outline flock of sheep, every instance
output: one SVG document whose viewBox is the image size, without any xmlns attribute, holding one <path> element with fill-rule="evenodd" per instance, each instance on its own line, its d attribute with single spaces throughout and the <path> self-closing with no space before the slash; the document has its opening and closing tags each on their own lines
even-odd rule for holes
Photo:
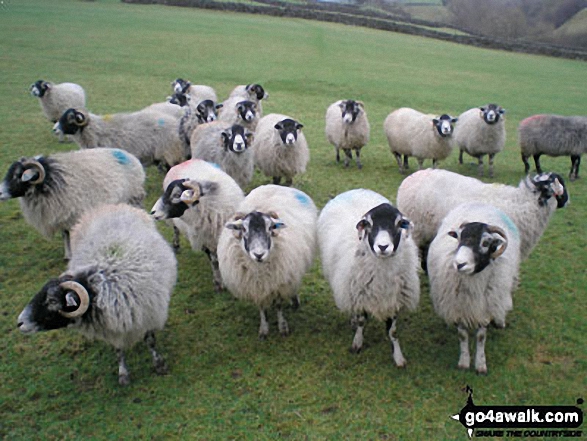
<svg viewBox="0 0 587 441">
<path fill-rule="evenodd" d="M 483 174 L 483 155 L 489 155 L 489 175 L 493 175 L 493 159 L 506 142 L 502 107 L 493 104 L 469 110 L 456 118 L 449 115 L 431 116 L 404 107 L 393 112 L 385 119 L 384 130 L 401 172 L 408 168 L 408 156 L 416 157 L 421 169 L 424 159 L 433 159 L 433 169 L 420 170 L 404 179 L 397 193 L 397 206 L 379 194 L 367 189 L 350 190 L 332 198 L 320 212 L 308 194 L 291 187 L 294 176 L 304 172 L 310 156 L 302 124 L 285 114 L 263 115 L 262 101 L 268 95 L 260 84 L 238 86 L 222 104 L 212 88 L 176 79 L 171 97 L 137 112 L 100 116 L 87 112 L 84 90 L 77 84 L 38 81 L 30 87 L 60 137 L 70 136 L 82 149 L 14 161 L 0 187 L 0 200 L 18 197 L 25 220 L 47 237 L 62 232 L 68 266 L 63 274 L 48 281 L 17 318 L 19 330 L 26 333 L 69 327 L 113 345 L 118 353 L 120 385 L 131 381 L 123 352 L 143 338 L 151 351 L 156 373 L 166 373 L 166 363 L 156 350 L 154 332 L 164 327 L 178 268 L 173 250 L 156 229 L 154 220 L 165 220 L 187 238 L 193 250 L 206 252 L 210 260 L 215 290 L 227 289 L 237 298 L 253 302 L 260 310 L 259 338 L 268 337 L 267 311 L 276 308 L 279 333 L 290 334 L 283 307 L 299 305 L 298 290 L 319 249 L 324 276 L 330 284 L 337 308 L 350 314 L 355 333 L 350 350 L 360 352 L 368 315 L 385 322 L 394 362 L 400 368 L 406 364 L 396 333 L 397 316 L 403 309 L 415 310 L 420 298 L 420 264 L 428 273 L 431 297 L 436 312 L 449 323 L 457 326 L 461 350 L 458 368 L 470 368 L 469 332 L 476 332 L 475 371 L 487 373 L 484 347 L 488 324 L 505 327 L 507 312 L 512 309 L 512 292 L 517 286 L 519 265 L 535 247 L 555 210 L 564 207 L 569 199 L 563 178 L 556 174 L 540 172 L 539 154 L 572 155 L 571 179 L 578 177 L 580 156 L 587 148 L 587 118 L 544 115 L 529 118 L 520 124 L 520 141 L 527 173 L 527 157 L 533 154 L 539 174 L 522 179 L 518 187 L 482 183 L 476 179 L 435 168 L 438 161 L 447 157 L 455 143 L 463 151 L 479 159 L 479 174 Z M 361 169 L 360 149 L 369 142 L 370 129 L 363 102 L 340 99 L 326 110 L 326 139 L 335 146 L 337 162 L 343 149 L 345 167 L 353 158 Z M 148 215 L 143 209 L 145 168 L 152 163 L 166 170 L 162 194 Z M 246 195 L 242 189 L 251 182 L 255 166 L 274 183 L 257 187 Z"/>
</svg>

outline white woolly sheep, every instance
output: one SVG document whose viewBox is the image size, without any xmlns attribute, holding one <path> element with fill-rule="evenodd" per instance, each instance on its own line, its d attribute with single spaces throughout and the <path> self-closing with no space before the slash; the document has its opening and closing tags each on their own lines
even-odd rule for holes
<svg viewBox="0 0 587 441">
<path fill-rule="evenodd" d="M 318 220 L 318 237 L 324 274 L 330 284 L 337 307 L 342 311 L 353 314 L 351 323 L 357 328 L 351 348 L 351 352 L 359 352 L 363 346 L 363 333 L 368 313 L 378 320 L 386 321 L 386 329 L 392 345 L 392 357 L 397 367 L 404 367 L 406 362 L 396 335 L 397 313 L 404 309 L 414 310 L 419 303 L 420 287 L 418 273 L 418 250 L 410 236 L 410 231 L 413 227 L 409 219 L 405 217 L 381 195 L 370 190 L 358 189 L 345 192 L 332 199 L 323 209 Z"/>
<path fill-rule="evenodd" d="M 276 114 L 268 114 L 260 120 L 256 129 L 252 146 L 256 165 L 266 176 L 273 178 L 273 184 L 279 184 L 282 177 L 285 178 L 285 185 L 290 186 L 296 174 L 304 173 L 309 159 L 309 148 L 305 137 L 301 130 L 304 126 L 286 115 Z"/>
<path fill-rule="evenodd" d="M 358 168 L 362 168 L 360 157 L 360 150 L 369 142 L 370 134 L 370 128 L 363 102 L 351 100 L 339 100 L 328 107 L 325 118 L 325 131 L 327 139 L 335 148 L 336 152 L 336 161 L 340 163 L 340 149 L 342 149 L 345 155 L 344 163 L 345 167 L 349 167 L 349 162 L 352 158 L 352 150 L 355 150 L 356 162 Z"/>
<path fill-rule="evenodd" d="M 186 112 L 187 108 L 183 107 L 178 104 L 174 104 L 169 101 L 161 102 L 152 104 L 141 110 L 144 111 L 151 111 L 163 113 L 167 114 L 176 118 L 179 120 Z"/>
<path fill-rule="evenodd" d="M 302 278 L 311 266 L 314 258 L 316 242 L 316 226 L 317 210 L 311 198 L 300 190 L 272 185 L 265 185 L 252 190 L 238 208 L 238 212 L 226 226 L 220 237 L 218 248 L 219 264 L 223 282 L 237 299 L 252 301 L 260 310 L 259 338 L 264 339 L 268 336 L 269 328 L 266 315 L 269 307 L 274 304 L 277 308 L 278 326 L 281 335 L 289 335 L 289 326 L 283 315 L 283 304 L 292 300 L 296 303 L 298 290 L 302 282 Z"/>
<path fill-rule="evenodd" d="M 506 213 L 514 222 L 520 231 L 521 243 L 520 250 L 522 259 L 526 259 L 543 234 L 554 211 L 565 206 L 568 201 L 568 195 L 563 179 L 555 173 L 549 173 L 526 178 L 520 181 L 518 187 L 500 184 L 486 184 L 474 178 L 443 170 L 426 169 L 415 173 L 404 179 L 398 190 L 397 199 L 398 208 L 415 223 L 413 238 L 417 245 L 424 250 L 434 237 L 444 217 L 454 208 L 461 203 L 476 201 L 490 204 Z"/>
<path fill-rule="evenodd" d="M 74 107 L 85 107 L 86 103 L 86 98 L 84 89 L 78 84 L 68 82 L 57 84 L 47 81 L 39 80 L 30 86 L 31 95 L 38 97 L 43 113 L 48 120 L 53 123 L 57 122 L 63 113 L 68 109 Z"/>
<path fill-rule="evenodd" d="M 79 150 L 29 158 L 22 158 L 11 165 L 4 180 L 0 185 L 0 200 L 19 198 L 22 213 L 26 221 L 46 237 L 52 237 L 57 231 L 63 234 L 66 259 L 70 257 L 69 231 L 85 212 L 99 205 L 109 203 L 127 203 L 141 207 L 145 194 L 144 186 L 145 172 L 137 158 L 119 149 L 98 148 L 90 150 Z"/>
<path fill-rule="evenodd" d="M 246 85 L 241 85 L 237 86 L 233 89 L 229 95 L 229 98 L 239 97 L 245 100 L 249 100 L 254 102 L 257 106 L 257 110 L 259 117 L 263 117 L 263 110 L 261 101 L 268 98 L 270 96 L 268 94 L 260 84 L 250 84 Z"/>
<path fill-rule="evenodd" d="M 203 250 L 208 256 L 212 266 L 214 286 L 216 291 L 222 290 L 223 285 L 218 268 L 217 249 L 218 241 L 225 224 L 234 213 L 244 198 L 243 192 L 236 182 L 216 165 L 197 159 L 192 159 L 170 169 L 163 182 L 163 194 L 157 201 L 153 207 L 151 213 L 156 220 L 172 219 L 175 227 L 186 236 L 193 250 L 198 251 Z"/>
<path fill-rule="evenodd" d="M 257 105 L 255 102 L 248 100 L 244 100 L 240 97 L 234 97 L 228 99 L 221 104 L 222 108 L 219 113 L 218 118 L 220 120 L 232 124 L 238 124 L 254 132 L 257 126 L 260 116 L 257 110 Z"/>
<path fill-rule="evenodd" d="M 250 147 L 252 140 L 253 134 L 240 125 L 218 121 L 198 126 L 192 135 L 190 143 L 192 147 L 192 158 L 204 160 L 216 164 L 236 181 L 241 188 L 245 188 L 251 181 L 254 170 L 254 160 L 253 153 Z"/>
<path fill-rule="evenodd" d="M 495 155 L 503 150 L 506 138 L 505 119 L 503 116 L 506 112 L 502 107 L 495 104 L 489 104 L 485 106 L 468 110 L 460 115 L 453 134 L 453 138 L 455 145 L 459 147 L 460 151 L 459 156 L 459 163 L 463 165 L 463 153 L 465 152 L 479 160 L 478 172 L 479 176 L 483 176 L 483 156 L 488 155 L 489 171 L 489 176 L 493 178 L 493 163 Z"/>
<path fill-rule="evenodd" d="M 476 345 L 475 368 L 478 374 L 487 374 L 485 351 L 487 327 L 492 321 L 500 328 L 505 327 L 506 314 L 513 308 L 512 293 L 517 284 L 520 256 L 520 235 L 514 222 L 502 211 L 490 205 L 473 202 L 459 205 L 450 211 L 442 222 L 437 235 L 430 245 L 427 263 L 430 285 L 430 294 L 435 311 L 449 324 L 457 325 L 460 343 L 460 355 L 458 367 L 462 369 L 468 369 L 470 365 L 469 342 L 469 330 L 476 330 Z"/>
<path fill-rule="evenodd" d="M 572 182 L 579 177 L 579 167 L 582 154 L 587 153 L 587 117 L 581 116 L 535 115 L 523 120 L 519 125 L 518 130 L 522 159 L 525 166 L 525 173 L 529 173 L 528 157 L 533 156 L 537 172 L 542 173 L 539 159 L 542 154 L 550 156 L 570 156 L 572 162 L 569 177 Z"/>
<path fill-rule="evenodd" d="M 384 127 L 390 149 L 395 157 L 401 174 L 409 168 L 408 157 L 413 156 L 417 158 L 419 169 L 422 168 L 424 159 L 433 159 L 433 168 L 437 168 L 438 161 L 446 159 L 452 151 L 452 139 L 453 125 L 458 119 L 446 114 L 436 117 L 424 114 L 411 108 L 401 108 L 389 114 L 385 120 Z M 401 160 L 403 154 L 403 165 Z"/>
<path fill-rule="evenodd" d="M 191 151 L 191 138 L 195 130 L 199 125 L 216 121 L 218 116 L 218 111 L 222 106 L 222 104 L 217 104 L 210 100 L 205 100 L 198 103 L 194 106 L 192 105 L 193 101 L 188 100 L 188 105 L 185 109 L 184 113 L 180 120 L 178 130 L 178 134 L 186 151 Z"/>
<path fill-rule="evenodd" d="M 209 86 L 205 85 L 195 85 L 188 81 L 179 78 L 171 82 L 174 93 L 181 93 L 190 95 L 192 102 L 196 104 L 202 101 L 209 100 L 214 102 L 218 102 L 217 94 L 213 88 Z"/>
<path fill-rule="evenodd" d="M 183 161 L 189 153 L 183 147 L 178 134 L 179 119 L 168 114 L 155 111 L 146 110 L 130 113 L 122 113 L 99 116 L 88 112 L 84 109 L 67 109 L 58 122 L 60 131 L 71 136 L 82 149 L 89 149 L 99 147 L 116 147 L 127 151 L 135 156 L 146 166 L 153 164 L 168 168 Z"/>
<path fill-rule="evenodd" d="M 66 271 L 57 278 L 49 280 L 30 302 L 18 317 L 18 326 L 21 332 L 27 334 L 63 328 L 74 328 L 90 339 L 100 339 L 113 346 L 117 352 L 119 367 L 118 381 L 120 385 L 130 384 L 130 376 L 125 360 L 125 351 L 142 339 L 146 342 L 152 355 L 154 368 L 158 375 L 167 373 L 167 364 L 155 349 L 155 331 L 163 329 L 167 319 L 169 301 L 177 278 L 177 266 L 175 257 L 169 246 L 157 230 L 152 219 L 143 211 L 123 204 L 117 205 L 104 205 L 86 213 L 72 231 L 72 258 Z"/>
</svg>

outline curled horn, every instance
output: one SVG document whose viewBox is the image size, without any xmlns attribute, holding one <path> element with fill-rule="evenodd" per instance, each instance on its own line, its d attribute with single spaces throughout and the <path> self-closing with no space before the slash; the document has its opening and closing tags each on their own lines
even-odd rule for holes
<svg viewBox="0 0 587 441">
<path fill-rule="evenodd" d="M 194 181 L 187 180 L 182 184 L 186 187 L 192 190 L 193 190 L 193 194 L 190 198 L 184 199 L 182 199 L 182 201 L 187 203 L 192 204 L 199 200 L 199 199 L 201 195 L 201 191 L 200 187 L 198 183 Z"/>
<path fill-rule="evenodd" d="M 37 171 L 39 175 L 37 179 L 28 181 L 30 183 L 34 185 L 34 184 L 38 184 L 43 182 L 46 176 L 46 174 L 45 170 L 43 166 L 39 161 L 32 159 L 28 160 L 26 160 L 22 162 L 22 166 L 33 168 Z"/>
<path fill-rule="evenodd" d="M 75 110 L 75 114 L 74 116 L 75 120 L 75 124 L 79 127 L 84 127 L 88 125 L 89 121 L 89 117 L 88 113 L 84 110 Z M 80 121 L 80 117 L 82 118 Z"/>
<path fill-rule="evenodd" d="M 76 311 L 70 312 L 58 311 L 61 315 L 67 318 L 74 318 L 82 316 L 87 310 L 89 306 L 90 302 L 89 295 L 86 289 L 82 285 L 77 282 L 73 281 L 66 281 L 59 284 L 60 288 L 73 291 L 79 296 L 80 300 L 80 305 Z"/>
<path fill-rule="evenodd" d="M 491 254 L 491 258 L 495 259 L 503 254 L 507 247 L 508 242 L 507 240 L 507 236 L 504 230 L 499 227 L 490 225 L 487 230 L 491 233 L 496 233 L 503 237 L 504 239 L 504 243 L 502 247 L 498 248 L 495 252 Z"/>
<path fill-rule="evenodd" d="M 271 218 L 275 219 L 279 219 L 279 215 L 274 211 L 271 211 L 267 213 Z"/>
<path fill-rule="evenodd" d="M 241 220 L 245 218 L 246 214 L 241 212 L 238 212 L 234 214 L 233 219 L 234 221 Z"/>
</svg>

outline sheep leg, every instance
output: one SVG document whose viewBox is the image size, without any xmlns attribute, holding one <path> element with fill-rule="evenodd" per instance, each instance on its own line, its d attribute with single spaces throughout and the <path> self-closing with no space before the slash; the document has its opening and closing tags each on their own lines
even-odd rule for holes
<svg viewBox="0 0 587 441">
<path fill-rule="evenodd" d="M 291 185 L 292 187 L 293 181 L 293 177 L 287 177 L 285 180 L 284 186 L 290 187 Z"/>
<path fill-rule="evenodd" d="M 494 177 L 494 169 L 493 167 L 495 154 L 490 154 L 488 155 L 489 169 L 489 177 L 492 178 Z"/>
<path fill-rule="evenodd" d="M 267 320 L 266 314 L 266 310 L 262 309 L 260 309 L 260 323 L 259 334 L 259 339 L 264 340 L 267 338 L 269 331 L 269 326 Z"/>
<path fill-rule="evenodd" d="M 155 348 L 156 342 L 154 331 L 148 331 L 145 335 L 145 342 L 151 354 L 153 360 L 153 364 L 155 371 L 158 375 L 164 375 L 168 373 L 168 368 L 166 363 L 162 356 L 157 352 Z"/>
<path fill-rule="evenodd" d="M 570 180 L 573 181 L 577 179 L 578 177 L 579 168 L 581 157 L 578 155 L 572 155 L 571 158 L 572 163 L 571 170 L 569 176 Z"/>
<path fill-rule="evenodd" d="M 482 177 L 483 175 L 483 156 L 479 156 L 478 159 L 478 176 Z"/>
<path fill-rule="evenodd" d="M 423 158 L 419 158 L 417 159 L 418 163 L 418 169 L 422 171 L 424 159 Z M 436 165 L 435 160 L 433 160 L 433 168 L 437 168 L 434 166 Z"/>
<path fill-rule="evenodd" d="M 124 351 L 121 348 L 116 350 L 119 366 L 119 375 L 118 373 L 119 381 L 119 385 L 126 386 L 130 384 L 130 375 L 126 364 Z"/>
<path fill-rule="evenodd" d="M 340 163 L 340 152 L 338 148 L 339 147 L 335 147 L 336 155 L 336 162 L 339 163 Z"/>
<path fill-rule="evenodd" d="M 173 237 L 172 246 L 175 253 L 179 252 L 180 248 L 180 230 L 176 227 L 178 226 L 173 225 Z"/>
<path fill-rule="evenodd" d="M 350 149 L 343 149 L 345 156 L 344 161 L 344 165 L 347 169 L 349 166 L 350 160 L 352 160 L 352 150 Z"/>
<path fill-rule="evenodd" d="M 362 169 L 362 164 L 360 160 L 360 149 L 355 149 L 356 161 L 357 167 L 358 169 Z"/>
<path fill-rule="evenodd" d="M 274 185 L 279 185 L 281 180 L 281 177 L 279 176 L 274 176 L 272 181 Z"/>
<path fill-rule="evenodd" d="M 62 236 L 64 243 L 64 260 L 69 261 L 71 258 L 70 234 L 70 232 L 66 230 L 62 230 Z"/>
<path fill-rule="evenodd" d="M 396 331 L 397 317 L 395 317 L 386 319 L 386 329 L 391 342 L 392 348 L 392 356 L 395 363 L 397 367 L 402 368 L 406 366 L 406 361 L 402 353 L 400 346 L 399 341 L 395 333 Z"/>
<path fill-rule="evenodd" d="M 458 325 L 458 333 L 460 345 L 460 356 L 458 364 L 458 369 L 467 369 L 470 367 L 470 363 L 469 340 L 468 329 L 462 326 L 463 325 Z"/>
<path fill-rule="evenodd" d="M 207 255 L 210 261 L 212 269 L 213 274 L 213 278 L 214 288 L 215 292 L 220 292 L 224 289 L 221 276 L 219 268 L 217 253 L 208 249 L 208 248 L 204 247 L 203 250 Z"/>
<path fill-rule="evenodd" d="M 540 174 L 541 172 L 542 174 L 542 169 L 540 165 L 540 158 L 541 154 L 534 154 L 533 156 L 536 168 L 536 172 Z"/>
<path fill-rule="evenodd" d="M 291 303 L 292 309 L 295 311 L 299 309 L 301 303 L 300 300 L 299 294 L 295 294 L 297 295 L 292 298 Z"/>
<path fill-rule="evenodd" d="M 351 319 L 351 325 L 356 329 L 352 344 L 350 351 L 352 353 L 358 353 L 362 350 L 363 342 L 363 334 L 367 319 L 366 313 L 362 313 L 358 314 L 354 314 Z"/>
<path fill-rule="evenodd" d="M 393 152 L 393 156 L 394 155 L 398 165 L 400 173 L 403 174 L 404 172 L 401 159 L 401 154 L 397 153 L 398 152 Z"/>
<path fill-rule="evenodd" d="M 288 324 L 283 314 L 283 311 L 281 302 L 279 302 L 276 307 L 277 311 L 278 327 L 280 333 L 282 337 L 288 336 L 290 332 Z"/>
<path fill-rule="evenodd" d="M 407 170 L 409 169 L 408 155 L 404 155 L 403 162 L 404 169 Z"/>
<path fill-rule="evenodd" d="M 459 155 L 459 164 L 463 165 L 463 156 L 464 150 L 461 149 Z"/>
<path fill-rule="evenodd" d="M 530 165 L 528 161 L 529 155 L 526 155 L 522 154 L 521 156 L 524 164 L 525 170 L 525 174 L 528 174 L 530 169 Z"/>
<path fill-rule="evenodd" d="M 475 366 L 476 372 L 481 375 L 486 375 L 487 371 L 485 351 L 485 346 L 487 330 L 487 326 L 480 326 L 476 334 L 476 345 Z"/>
</svg>

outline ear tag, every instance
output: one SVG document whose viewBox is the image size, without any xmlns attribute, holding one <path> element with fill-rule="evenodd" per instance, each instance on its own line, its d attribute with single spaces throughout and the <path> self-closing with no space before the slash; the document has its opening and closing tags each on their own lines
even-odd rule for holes
<svg viewBox="0 0 587 441">
<path fill-rule="evenodd" d="M 193 198 L 194 194 L 194 190 L 189 189 L 183 191 L 179 199 L 183 202 L 191 202 Z"/>
<path fill-rule="evenodd" d="M 27 182 L 31 180 L 36 178 L 38 176 L 38 172 L 32 169 L 28 169 L 24 171 L 21 177 L 21 181 L 23 182 Z"/>
<path fill-rule="evenodd" d="M 74 293 L 70 292 L 68 292 L 65 297 L 66 301 L 66 306 L 69 307 L 78 307 L 79 305 L 76 299 L 76 295 Z"/>
</svg>

